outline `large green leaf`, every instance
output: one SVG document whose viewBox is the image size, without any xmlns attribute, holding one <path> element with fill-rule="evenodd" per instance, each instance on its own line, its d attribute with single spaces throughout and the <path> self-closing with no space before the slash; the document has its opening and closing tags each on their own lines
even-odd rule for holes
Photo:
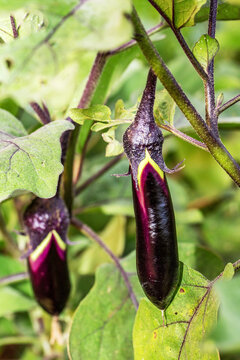
<svg viewBox="0 0 240 360">
<path fill-rule="evenodd" d="M 60 138 L 63 132 L 67 130 L 71 130 L 75 127 L 68 121 L 56 121 L 42 127 L 38 130 L 31 134 L 26 136 L 16 137 L 16 132 L 14 128 L 18 121 L 10 113 L 8 118 L 4 112 L 3 122 L 0 122 L 0 165 L 1 169 L 0 174 L 0 202 L 10 197 L 18 195 L 27 191 L 32 192 L 40 197 L 47 198 L 54 196 L 56 192 L 58 178 L 63 169 L 61 162 L 61 151 Z M 24 132 L 19 123 L 16 128 L 23 135 Z M 7 118 L 9 122 L 6 124 Z"/>
<path fill-rule="evenodd" d="M 183 360 L 187 359 L 202 360 L 219 360 L 219 355 L 216 349 L 209 353 L 203 346 L 203 340 L 205 333 L 211 329 L 216 322 L 217 318 L 218 302 L 207 279 L 203 277 L 200 273 L 184 265 L 182 283 L 176 296 L 165 312 L 165 324 L 163 324 L 163 319 L 161 311 L 146 299 L 142 300 L 138 310 L 134 327 L 133 336 L 135 360 L 151 360 L 155 359 L 162 360 Z"/>
<path fill-rule="evenodd" d="M 199 11 L 203 4 L 205 4 L 206 0 L 153 0 L 161 10 L 162 12 L 170 21 L 176 28 L 180 28 L 186 26 L 194 26 L 194 18 L 198 11 Z"/>
<path fill-rule="evenodd" d="M 120 1 L 110 0 L 89 0 L 83 5 L 78 14 L 83 33 L 82 35 L 81 44 L 84 48 L 102 51 L 109 50 L 122 44 L 130 40 L 132 33 L 132 28 L 131 23 L 125 15 L 131 12 L 131 0 L 125 0 Z"/>
<path fill-rule="evenodd" d="M 219 297 L 221 306 L 220 307 L 219 321 L 211 336 L 215 341 L 217 345 L 221 351 L 239 351 L 240 349 L 239 337 L 240 329 L 240 324 L 238 320 L 240 317 L 240 310 L 239 306 L 240 300 L 240 277 L 238 276 L 230 281 L 223 281 L 219 282 L 215 285 L 215 289 Z"/>
<path fill-rule="evenodd" d="M 69 354 L 71 360 L 133 360 L 132 337 L 132 329 L 136 311 L 129 297 L 125 283 L 123 279 L 115 265 L 110 264 L 102 266 L 97 270 L 95 284 L 89 293 L 80 304 L 74 315 L 69 340 Z M 122 262 L 125 270 L 132 274 L 130 279 L 137 297 L 141 296 L 142 292 L 135 273 L 135 256 L 132 254 Z"/>
<path fill-rule="evenodd" d="M 237 0 L 218 0 L 217 20 L 239 20 L 240 18 L 240 2 Z M 195 20 L 196 22 L 200 22 L 208 20 L 209 16 L 209 10 L 210 0 L 207 0 L 207 1 L 196 15 Z"/>
<path fill-rule="evenodd" d="M 4 288 L 0 288 L 0 316 L 2 316 L 13 313 L 14 312 L 27 311 L 34 307 L 36 303 L 35 302 L 35 301 L 25 296 L 16 290 L 10 287 L 2 287 Z"/>
<path fill-rule="evenodd" d="M 179 252 L 179 259 L 188 266 L 198 271 L 208 278 L 208 279 L 212 279 L 218 275 L 222 271 L 223 267 L 223 261 L 218 255 L 206 248 L 202 246 L 198 245 L 194 243 L 179 242 L 178 246 Z"/>
</svg>

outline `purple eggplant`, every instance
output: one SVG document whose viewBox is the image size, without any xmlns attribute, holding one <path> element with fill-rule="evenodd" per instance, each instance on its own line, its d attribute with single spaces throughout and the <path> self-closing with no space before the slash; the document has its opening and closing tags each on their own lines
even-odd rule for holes
<svg viewBox="0 0 240 360">
<path fill-rule="evenodd" d="M 123 137 L 124 150 L 130 162 L 130 168 L 132 179 L 133 198 L 136 221 L 137 234 L 136 253 L 137 271 L 140 282 L 145 293 L 152 303 L 162 310 L 166 309 L 172 300 L 180 282 L 181 275 L 181 271 L 179 263 L 175 223 L 173 208 L 170 194 L 166 179 L 165 173 L 171 173 L 177 170 L 177 167 L 172 170 L 168 169 L 163 160 L 162 153 L 163 136 L 161 131 L 154 121 L 153 110 L 155 95 L 156 77 L 150 69 L 145 90 L 134 121 L 126 131 Z"/>
<path fill-rule="evenodd" d="M 67 231 L 69 224 L 69 215 L 64 203 L 58 196 L 50 199 L 44 199 L 36 198 L 25 211 L 24 216 L 24 222 L 27 233 L 30 239 L 30 254 L 27 259 L 29 272 L 33 290 L 38 303 L 51 315 L 58 315 L 64 308 L 70 292 L 70 282 L 67 261 L 67 250 L 66 243 Z"/>
</svg>

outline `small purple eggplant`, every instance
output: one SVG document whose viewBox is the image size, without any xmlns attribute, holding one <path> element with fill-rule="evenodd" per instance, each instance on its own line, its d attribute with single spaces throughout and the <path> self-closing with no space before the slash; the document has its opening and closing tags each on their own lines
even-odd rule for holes
<svg viewBox="0 0 240 360">
<path fill-rule="evenodd" d="M 54 197 L 50 199 L 44 199 L 36 198 L 25 211 L 24 216 L 24 222 L 27 233 L 30 239 L 30 248 L 31 252 L 28 258 L 28 267 L 33 290 L 38 303 L 51 315 L 58 315 L 64 308 L 70 292 L 70 282 L 67 261 L 67 256 L 66 239 L 69 222 L 69 217 L 68 212 L 63 201 L 59 197 Z"/>
<path fill-rule="evenodd" d="M 163 161 L 162 152 L 163 137 L 161 131 L 154 121 L 153 110 L 155 95 L 156 77 L 150 69 L 145 90 L 134 121 L 126 131 L 123 137 L 124 150 L 130 162 L 130 166 L 132 178 L 133 199 L 135 212 L 137 233 L 136 256 L 138 277 L 145 293 L 152 303 L 156 305 L 159 309 L 164 310 L 171 302 L 177 290 L 181 276 L 181 272 L 179 263 L 174 214 L 170 195 L 165 175 L 165 172 L 172 173 L 178 169 L 169 170 Z"/>
</svg>

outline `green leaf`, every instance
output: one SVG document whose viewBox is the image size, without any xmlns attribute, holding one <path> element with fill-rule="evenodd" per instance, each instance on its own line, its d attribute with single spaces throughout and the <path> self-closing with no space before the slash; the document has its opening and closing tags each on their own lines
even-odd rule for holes
<svg viewBox="0 0 240 360">
<path fill-rule="evenodd" d="M 211 337 L 222 352 L 229 351 L 239 351 L 240 349 L 239 337 L 240 329 L 240 324 L 238 320 L 240 317 L 240 311 L 239 307 L 240 299 L 240 277 L 238 276 L 230 281 L 228 280 L 219 281 L 215 286 L 215 289 L 219 297 L 220 301 L 220 311 L 218 323 L 216 327 L 212 332 Z"/>
<path fill-rule="evenodd" d="M 125 244 L 125 232 L 126 220 L 124 216 L 116 216 L 115 218 L 114 216 L 100 235 L 101 238 L 104 242 L 111 250 L 116 256 L 121 256 L 123 252 Z M 94 273 L 97 267 L 101 264 L 112 261 L 108 254 L 95 243 L 94 243 L 82 254 L 79 266 L 79 273 L 84 274 Z"/>
<path fill-rule="evenodd" d="M 21 122 L 14 116 L 6 110 L 0 109 L 0 129 L 1 133 L 3 131 L 8 134 L 14 136 L 14 137 L 25 136 L 27 135 L 27 133 Z"/>
<path fill-rule="evenodd" d="M 202 35 L 195 45 L 193 49 L 193 53 L 196 58 L 203 67 L 206 71 L 210 63 L 217 53 L 219 49 L 219 45 L 217 40 L 213 38 L 206 34 Z"/>
<path fill-rule="evenodd" d="M 95 283 L 92 289 L 79 305 L 74 315 L 70 333 L 68 348 L 71 360 L 131 360 L 133 359 L 132 338 L 132 329 L 136 312 L 135 308 L 129 298 L 125 283 L 117 268 L 112 264 L 102 266 L 97 270 Z M 126 271 L 132 274 L 130 278 L 135 294 L 139 297 L 143 295 L 136 275 L 135 260 L 135 254 L 133 253 L 121 262 Z"/>
<path fill-rule="evenodd" d="M 240 4 L 239 0 L 218 0 L 217 20 L 239 20 L 240 18 Z M 208 0 L 205 5 L 203 5 L 199 12 L 196 15 L 195 20 L 196 22 L 200 22 L 208 20 L 209 16 L 209 10 L 210 0 Z"/>
<path fill-rule="evenodd" d="M 44 198 L 49 198 L 55 195 L 57 186 L 58 178 L 63 169 L 61 162 L 61 151 L 60 138 L 63 132 L 67 130 L 71 130 L 75 127 L 68 121 L 56 121 L 46 125 L 28 136 L 16 137 L 12 132 L 8 133 L 9 127 L 13 127 L 17 120 L 15 118 L 12 125 L 5 126 L 5 122 L 0 123 L 0 154 L 1 152 L 0 165 L 1 169 L 0 176 L 0 202 L 10 197 L 18 195 L 27 191 L 32 192 L 38 196 Z"/>
<path fill-rule="evenodd" d="M 158 6 L 161 10 L 164 15 L 169 19 L 173 26 L 180 28 L 186 26 L 193 26 L 195 22 L 194 21 L 195 16 L 202 6 L 207 1 L 205 0 L 153 0 Z"/>
<path fill-rule="evenodd" d="M 179 242 L 178 246 L 179 252 L 179 259 L 188 266 L 201 273 L 209 279 L 213 279 L 222 271 L 223 267 L 223 261 L 217 254 L 202 246 L 194 244 L 196 243 Z"/>
<path fill-rule="evenodd" d="M 24 296 L 19 292 L 11 287 L 2 287 L 4 288 L 0 288 L 0 316 L 2 316 L 13 313 L 14 312 L 27 311 L 34 307 L 36 303 L 35 302 L 35 301 L 25 296 Z"/>
<path fill-rule="evenodd" d="M 115 0 L 91 0 L 86 2 L 81 8 L 78 14 L 80 24 L 82 25 L 83 33 L 81 41 L 81 46 L 87 49 L 102 51 L 106 51 L 114 48 L 130 40 L 132 35 L 132 26 L 126 15 L 130 13 L 132 8 L 131 0 L 124 0 L 116 2 Z"/>
<path fill-rule="evenodd" d="M 172 125 L 174 117 L 176 104 L 172 98 L 166 90 L 166 89 L 163 90 L 156 93 L 154 108 L 154 115 L 155 119 L 158 124 L 161 124 L 166 122 Z"/>
<path fill-rule="evenodd" d="M 101 122 L 105 123 L 111 120 L 111 112 L 110 108 L 104 105 L 93 105 L 89 108 L 85 109 L 81 109 L 75 108 L 77 109 L 71 109 L 68 114 L 70 116 L 72 120 L 81 125 L 83 124 L 85 120 L 92 120 Z"/>
<path fill-rule="evenodd" d="M 115 156 L 116 156 L 122 153 L 123 151 L 123 146 L 115 137 L 115 129 L 116 128 L 112 127 L 107 132 L 102 134 L 102 137 L 104 141 L 108 143 L 107 147 L 106 148 L 106 157 Z"/>
<path fill-rule="evenodd" d="M 133 337 L 135 360 L 151 360 L 155 359 L 162 360 L 183 360 L 187 359 L 202 360 L 218 360 L 219 356 L 218 352 L 215 348 L 210 354 L 203 346 L 203 340 L 205 333 L 211 329 L 216 322 L 217 316 L 218 303 L 213 292 L 212 292 L 208 282 L 201 274 L 184 265 L 182 283 L 177 294 L 172 302 L 165 312 L 165 326 L 163 326 L 163 320 L 161 311 L 145 298 L 140 303 L 134 326 Z"/>
</svg>

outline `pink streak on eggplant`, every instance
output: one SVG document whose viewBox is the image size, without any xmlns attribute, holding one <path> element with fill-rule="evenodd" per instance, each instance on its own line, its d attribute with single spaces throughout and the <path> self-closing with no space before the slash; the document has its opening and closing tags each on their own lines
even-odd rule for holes
<svg viewBox="0 0 240 360">
<path fill-rule="evenodd" d="M 141 177 L 141 185 L 137 188 L 134 180 L 132 176 L 133 197 L 136 220 L 137 235 L 136 256 L 138 277 L 145 293 L 152 303 L 161 309 L 165 309 L 171 301 L 177 289 L 179 282 L 179 266 L 174 214 L 170 195 L 165 176 L 163 180 L 156 170 L 148 163 L 143 170 Z"/>
<path fill-rule="evenodd" d="M 46 311 L 52 315 L 58 315 L 63 309 L 69 296 L 70 288 L 70 283 L 67 264 L 66 251 L 62 250 L 59 246 L 53 234 L 50 242 L 38 258 L 34 262 L 29 256 L 28 261 L 28 265 L 33 291 L 38 302 Z"/>
<path fill-rule="evenodd" d="M 62 311 L 66 304 L 70 291 L 71 286 L 69 276 L 66 250 L 61 249 L 53 234 L 52 238 L 37 259 L 33 262 L 30 255 L 28 258 L 28 266 L 32 285 L 35 296 L 39 304 L 51 315 L 57 315 Z M 37 248 L 50 232 L 55 230 L 61 238 L 64 243 L 66 243 L 68 226 L 69 226 L 69 217 L 67 209 L 62 199 L 56 196 L 50 199 L 44 199 L 36 198 L 25 211 L 24 216 L 24 224 L 28 235 L 30 239 L 30 246 L 33 251 Z"/>
</svg>

